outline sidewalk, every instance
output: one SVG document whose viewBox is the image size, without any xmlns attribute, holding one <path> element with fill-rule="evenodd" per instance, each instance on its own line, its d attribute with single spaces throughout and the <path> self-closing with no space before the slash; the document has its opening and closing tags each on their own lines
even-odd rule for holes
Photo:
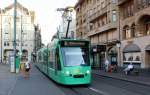
<svg viewBox="0 0 150 95">
<path fill-rule="evenodd" d="M 8 65 L 4 65 L 0 64 L 0 95 L 51 95 L 49 94 L 54 95 L 65 95 L 57 86 L 40 72 L 35 67 L 36 66 L 32 66 L 32 69 L 30 74 L 30 78 L 28 79 L 23 78 L 20 74 L 10 73 L 9 68 L 9 66 Z"/>
<path fill-rule="evenodd" d="M 17 78 L 17 75 L 13 73 L 10 73 L 9 69 L 9 65 L 0 64 L 0 95 L 9 95 L 9 94 L 11 90 L 14 86 L 16 82 Z"/>
<path fill-rule="evenodd" d="M 140 84 L 150 86 L 150 74 L 149 76 L 145 76 L 137 75 L 139 76 L 131 75 L 125 75 L 125 74 L 121 72 L 122 73 L 116 72 L 118 73 L 112 73 L 106 72 L 103 70 L 93 70 L 92 73 L 102 76 L 106 77 L 113 78 L 126 81 Z"/>
</svg>

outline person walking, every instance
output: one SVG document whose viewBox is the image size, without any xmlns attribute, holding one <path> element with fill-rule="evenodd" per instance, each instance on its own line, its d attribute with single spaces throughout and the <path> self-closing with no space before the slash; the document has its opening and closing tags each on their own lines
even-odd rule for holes
<svg viewBox="0 0 150 95">
<path fill-rule="evenodd" d="M 108 72 L 109 68 L 109 64 L 110 66 L 108 59 L 106 59 L 105 62 L 105 71 Z"/>
<path fill-rule="evenodd" d="M 26 61 L 24 57 L 21 57 L 20 68 L 19 70 L 22 76 L 25 77 L 25 63 Z"/>
<path fill-rule="evenodd" d="M 29 76 L 31 65 L 29 60 L 27 60 L 25 64 L 25 78 L 29 78 Z"/>
<path fill-rule="evenodd" d="M 127 66 L 128 67 L 124 69 L 126 75 L 130 74 L 131 71 L 133 71 L 134 67 L 132 63 L 131 63 Z"/>
</svg>

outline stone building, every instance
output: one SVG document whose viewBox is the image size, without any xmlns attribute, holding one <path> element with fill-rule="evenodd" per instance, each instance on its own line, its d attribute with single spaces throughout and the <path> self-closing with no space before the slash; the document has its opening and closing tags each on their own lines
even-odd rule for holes
<svg viewBox="0 0 150 95">
<path fill-rule="evenodd" d="M 42 47 L 42 43 L 41 32 L 40 26 L 37 24 L 38 25 L 34 25 L 34 31 L 35 29 L 34 36 L 34 49 L 32 53 L 32 58 L 35 63 L 36 59 L 37 51 Z"/>
<path fill-rule="evenodd" d="M 118 0 L 119 14 L 120 18 L 119 23 L 120 23 L 120 27 L 121 43 L 121 60 L 122 66 L 126 65 L 132 62 L 135 66 L 135 67 L 140 68 L 149 68 L 150 66 L 150 0 Z"/>
<path fill-rule="evenodd" d="M 119 48 L 120 50 L 120 45 L 119 47 L 120 42 L 120 38 L 119 33 L 117 29 L 118 25 L 118 13 L 117 0 L 79 0 L 77 4 L 75 5 L 76 13 L 76 33 L 77 38 L 88 39 L 91 41 L 92 47 L 93 65 L 93 67 L 103 68 L 105 60 L 108 59 L 111 64 L 116 64 L 120 63 L 120 57 L 117 55 L 120 55 Z"/>
<path fill-rule="evenodd" d="M 17 9 L 16 30 L 16 45 L 17 53 L 22 55 L 23 56 L 30 58 L 32 51 L 33 53 L 34 43 L 34 23 L 35 15 L 34 11 L 30 11 L 26 8 L 24 7 L 19 3 L 17 3 Z M 1 34 L 1 38 L 0 38 L 2 42 L 1 43 L 1 59 L 4 61 L 2 62 L 6 62 L 8 61 L 8 57 L 13 50 L 13 48 L 14 42 L 13 44 L 14 38 L 14 4 L 12 4 L 2 9 L 1 8 L 0 19 L 1 17 L 0 22 Z"/>
</svg>

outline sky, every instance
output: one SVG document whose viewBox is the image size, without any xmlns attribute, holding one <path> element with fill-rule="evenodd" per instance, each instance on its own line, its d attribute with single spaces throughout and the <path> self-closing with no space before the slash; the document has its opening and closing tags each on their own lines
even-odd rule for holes
<svg viewBox="0 0 150 95">
<path fill-rule="evenodd" d="M 55 33 L 57 31 L 57 27 L 60 25 L 61 17 L 61 13 L 57 11 L 57 8 L 65 8 L 67 6 L 74 6 L 76 4 L 77 0 L 16 0 L 20 3 L 25 7 L 29 9 L 30 10 L 31 10 L 35 11 L 36 15 L 36 19 L 35 24 L 39 24 L 41 28 L 42 40 L 42 41 L 45 45 L 50 42 L 50 41 L 52 37 Z M 6 7 L 14 2 L 14 0 L 0 0 L 0 8 L 2 8 Z"/>
</svg>

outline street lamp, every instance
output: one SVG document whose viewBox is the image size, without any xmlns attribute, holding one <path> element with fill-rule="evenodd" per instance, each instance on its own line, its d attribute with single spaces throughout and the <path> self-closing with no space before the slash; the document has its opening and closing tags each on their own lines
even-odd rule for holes
<svg viewBox="0 0 150 95">
<path fill-rule="evenodd" d="M 23 31 L 22 24 L 22 19 L 23 7 L 21 10 L 21 34 L 20 45 L 21 43 L 20 48 L 20 58 L 22 55 L 22 35 Z"/>
<path fill-rule="evenodd" d="M 121 64 L 121 50 L 120 52 L 121 42 L 119 41 L 117 41 L 116 45 L 118 48 L 118 63 Z"/>
</svg>

